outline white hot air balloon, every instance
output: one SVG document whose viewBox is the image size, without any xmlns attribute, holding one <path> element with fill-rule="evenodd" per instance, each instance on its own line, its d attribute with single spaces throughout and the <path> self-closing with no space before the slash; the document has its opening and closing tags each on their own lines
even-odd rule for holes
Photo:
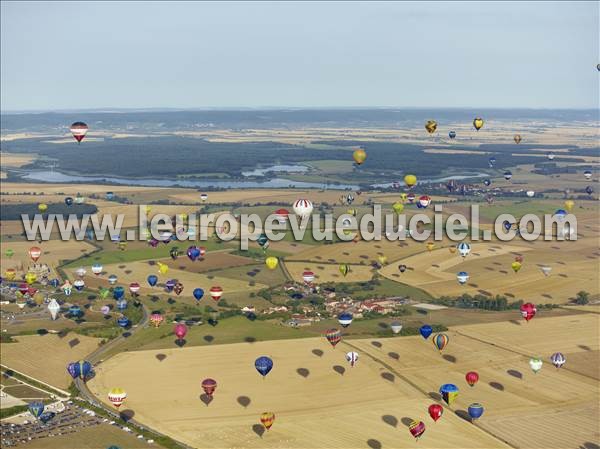
<svg viewBox="0 0 600 449">
<path fill-rule="evenodd" d="M 313 205 L 311 201 L 307 199 L 298 199 L 293 205 L 293 209 L 296 214 L 302 218 L 310 216 L 313 210 Z"/>
<path fill-rule="evenodd" d="M 354 366 L 357 362 L 359 357 L 358 353 L 354 352 L 348 352 L 346 355 L 346 360 L 350 363 L 351 367 L 355 367 Z"/>
<path fill-rule="evenodd" d="M 588 170 L 584 171 L 584 176 L 586 180 L 590 180 L 592 177 L 592 172 Z"/>
<path fill-rule="evenodd" d="M 315 280 L 315 276 L 313 272 L 311 271 L 304 271 L 303 274 L 303 278 L 304 282 L 308 284 L 311 283 Z"/>
<path fill-rule="evenodd" d="M 92 266 L 92 273 L 96 275 L 98 275 L 102 273 L 103 267 L 101 264 L 97 263 Z"/>
<path fill-rule="evenodd" d="M 457 245 L 457 249 L 459 253 L 463 258 L 467 256 L 471 251 L 471 245 L 465 242 L 461 242 L 461 243 Z"/>
<path fill-rule="evenodd" d="M 396 321 L 393 321 L 390 326 L 394 334 L 398 334 L 400 333 L 402 329 L 402 325 L 400 322 Z"/>
<path fill-rule="evenodd" d="M 468 281 L 470 276 L 469 275 L 467 272 L 462 271 L 457 274 L 457 280 L 459 283 L 459 284 L 463 285 Z"/>
<path fill-rule="evenodd" d="M 539 358 L 531 358 L 529 362 L 529 364 L 533 372 L 537 374 L 541 369 L 543 364 L 543 361 Z"/>
<path fill-rule="evenodd" d="M 48 309 L 51 315 L 52 319 L 52 320 L 56 320 L 58 315 L 58 313 L 60 310 L 60 306 L 56 300 L 57 299 L 52 298 L 48 305 Z"/>
<path fill-rule="evenodd" d="M 548 266 L 543 266 L 540 268 L 542 272 L 546 277 L 549 276 L 552 270 L 552 267 Z"/>
<path fill-rule="evenodd" d="M 550 153 L 552 152 L 548 153 L 547 154 L 548 161 L 549 160 L 551 161 L 554 160 L 555 156 L 554 153 Z"/>
<path fill-rule="evenodd" d="M 80 277 L 84 277 L 87 272 L 84 267 L 79 267 L 79 268 L 75 270 L 75 274 Z"/>
<path fill-rule="evenodd" d="M 527 197 L 530 197 L 531 198 L 535 196 L 535 191 L 531 190 L 528 190 L 526 193 Z"/>
</svg>

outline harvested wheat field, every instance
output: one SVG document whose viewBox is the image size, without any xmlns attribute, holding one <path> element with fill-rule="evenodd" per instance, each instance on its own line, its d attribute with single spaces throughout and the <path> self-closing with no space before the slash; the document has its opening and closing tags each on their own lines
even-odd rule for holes
<svg viewBox="0 0 600 449">
<path fill-rule="evenodd" d="M 51 334 L 42 336 L 34 335 L 13 337 L 18 341 L 14 343 L 1 343 L 1 348 L 3 365 L 54 386 L 65 389 L 69 386 L 72 380 L 66 370 L 66 366 L 70 362 L 79 360 L 95 350 L 98 346 L 100 339 L 80 335 L 71 333 L 62 336 Z"/>
<path fill-rule="evenodd" d="M 481 429 L 450 413 L 434 425 L 425 412 L 432 400 L 405 382 L 391 382 L 381 377 L 385 367 L 368 357 L 362 357 L 353 369 L 345 360 L 344 354 L 349 348 L 342 343 L 334 351 L 324 339 L 302 339 L 285 341 L 160 350 L 167 357 L 161 362 L 155 357 L 158 351 L 140 351 L 121 354 L 96 367 L 96 377 L 87 383 L 93 392 L 105 403 L 107 390 L 117 385 L 127 390 L 128 398 L 122 408 L 134 411 L 137 420 L 196 448 L 339 448 L 349 449 L 370 447 L 399 448 L 415 447 L 415 441 L 406 427 L 409 419 L 420 419 L 427 423 L 427 431 L 418 446 L 425 448 L 499 448 L 508 446 Z M 219 383 L 213 399 L 207 407 L 202 401 L 200 383 L 206 377 L 213 377 Z M 274 370 L 264 379 L 254 370 L 254 359 L 261 355 L 269 355 L 274 361 Z M 267 433 L 260 424 L 260 413 L 271 410 L 277 416 L 273 426 Z"/>
<path fill-rule="evenodd" d="M 350 270 L 345 278 L 339 270 L 339 265 L 337 264 L 318 262 L 284 262 L 285 266 L 292 278 L 298 282 L 302 281 L 303 271 L 312 271 L 315 276 L 315 284 L 330 282 L 361 282 L 371 280 L 374 272 L 372 267 L 368 265 L 349 265 Z"/>
</svg>

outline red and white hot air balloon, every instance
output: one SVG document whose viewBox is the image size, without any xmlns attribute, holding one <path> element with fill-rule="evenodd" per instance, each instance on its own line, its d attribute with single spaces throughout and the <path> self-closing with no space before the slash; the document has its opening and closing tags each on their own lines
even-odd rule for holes
<svg viewBox="0 0 600 449">
<path fill-rule="evenodd" d="M 117 408 L 119 408 L 127 397 L 127 393 L 121 388 L 113 388 L 109 391 L 108 396 L 108 398 L 111 403 Z"/>
<path fill-rule="evenodd" d="M 136 282 L 132 282 L 129 286 L 129 289 L 132 294 L 135 295 L 140 291 L 140 284 Z"/>
<path fill-rule="evenodd" d="M 32 247 L 31 247 L 28 252 L 30 257 L 33 261 L 33 262 L 37 262 L 37 261 L 40 257 L 42 253 L 42 250 L 38 247 L 34 247 L 36 246 Z"/>
<path fill-rule="evenodd" d="M 276 210 L 275 213 L 274 213 L 279 223 L 286 223 L 288 219 L 289 213 L 290 212 L 286 209 L 281 208 L 281 209 Z"/>
<path fill-rule="evenodd" d="M 86 135 L 88 131 L 88 125 L 83 122 L 74 122 L 70 127 L 70 131 L 75 139 L 79 143 L 83 140 Z"/>
<path fill-rule="evenodd" d="M 313 210 L 313 204 L 310 200 L 306 199 L 298 199 L 293 205 L 294 212 L 302 218 L 310 216 Z"/>
<path fill-rule="evenodd" d="M 219 301 L 223 293 L 223 289 L 219 286 L 214 286 L 210 288 L 209 292 L 212 299 L 216 301 Z"/>
<path fill-rule="evenodd" d="M 304 271 L 303 274 L 303 278 L 304 282 L 308 284 L 311 283 L 315 280 L 315 276 L 313 272 L 311 271 Z"/>
</svg>

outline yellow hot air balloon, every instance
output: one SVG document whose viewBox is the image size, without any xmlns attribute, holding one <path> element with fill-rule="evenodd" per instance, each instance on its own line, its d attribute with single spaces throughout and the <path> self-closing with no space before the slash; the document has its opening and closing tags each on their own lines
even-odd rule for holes
<svg viewBox="0 0 600 449">
<path fill-rule="evenodd" d="M 44 294 L 41 292 L 39 291 L 35 293 L 33 297 L 34 302 L 38 305 L 42 305 L 44 302 Z"/>
<path fill-rule="evenodd" d="M 367 156 L 366 152 L 362 149 L 356 149 L 353 154 L 353 158 L 355 162 L 357 165 L 361 165 L 366 160 Z"/>
<path fill-rule="evenodd" d="M 348 265 L 346 264 L 340 264 L 339 266 L 339 270 L 341 274 L 345 277 L 348 274 L 349 270 L 350 270 Z"/>
<path fill-rule="evenodd" d="M 127 242 L 119 242 L 118 244 L 118 248 L 122 251 L 124 251 L 125 250 L 127 246 Z"/>
<path fill-rule="evenodd" d="M 522 139 L 520 135 L 519 134 L 515 134 L 514 139 L 515 143 L 518 144 L 520 143 Z"/>
<path fill-rule="evenodd" d="M 484 121 L 483 119 L 478 117 L 473 120 L 473 125 L 478 132 L 484 125 Z"/>
<path fill-rule="evenodd" d="M 417 178 L 415 175 L 409 174 L 404 177 L 404 181 L 407 187 L 412 188 L 417 182 Z"/>
<path fill-rule="evenodd" d="M 43 203 L 42 203 L 38 205 L 38 210 L 42 213 L 44 213 L 48 208 L 47 204 Z"/>
<path fill-rule="evenodd" d="M 511 266 L 514 272 L 517 273 L 521 268 L 522 264 L 520 262 L 516 261 L 512 263 Z"/>
<path fill-rule="evenodd" d="M 169 269 L 168 265 L 158 262 L 157 261 L 158 269 L 159 273 L 163 275 L 168 274 L 166 273 L 170 270 Z"/>
<path fill-rule="evenodd" d="M 378 258 L 379 264 L 383 266 L 384 265 L 387 263 L 387 258 L 387 257 L 382 255 L 378 256 Z"/>
<path fill-rule="evenodd" d="M 403 192 L 403 193 L 400 194 L 400 199 L 402 203 L 406 203 L 407 199 L 407 194 Z"/>
<path fill-rule="evenodd" d="M 437 122 L 433 120 L 428 120 L 425 125 L 425 128 L 429 134 L 432 134 L 436 131 L 437 127 Z"/>
<path fill-rule="evenodd" d="M 357 213 L 356 209 L 351 208 L 353 209 L 347 209 L 347 214 L 354 216 L 358 215 L 357 214 Z"/>
<path fill-rule="evenodd" d="M 278 258 L 273 256 L 270 256 L 265 259 L 265 263 L 268 268 L 272 270 L 275 269 L 278 265 Z"/>
<path fill-rule="evenodd" d="M 435 245 L 433 242 L 427 242 L 426 247 L 427 245 L 427 250 L 431 252 L 434 249 Z"/>
<path fill-rule="evenodd" d="M 566 200 L 564 203 L 564 205 L 567 211 L 571 211 L 573 209 L 574 205 L 575 204 L 573 200 Z"/>
<path fill-rule="evenodd" d="M 147 215 L 150 214 L 151 210 L 152 210 L 151 206 L 146 205 L 143 209 L 145 214 Z"/>
<path fill-rule="evenodd" d="M 455 246 L 451 246 L 450 248 L 449 246 L 449 250 L 453 255 L 456 251 L 456 247 Z"/>
<path fill-rule="evenodd" d="M 401 214 L 404 208 L 404 205 L 400 202 L 395 202 L 392 206 L 392 208 L 397 215 Z"/>
<path fill-rule="evenodd" d="M 16 277 L 16 270 L 12 268 L 9 268 L 4 271 L 4 277 L 9 281 L 13 281 Z"/>
<path fill-rule="evenodd" d="M 36 274 L 32 272 L 28 272 L 25 276 L 25 280 L 27 284 L 31 285 L 32 284 L 37 280 L 37 276 Z"/>
</svg>

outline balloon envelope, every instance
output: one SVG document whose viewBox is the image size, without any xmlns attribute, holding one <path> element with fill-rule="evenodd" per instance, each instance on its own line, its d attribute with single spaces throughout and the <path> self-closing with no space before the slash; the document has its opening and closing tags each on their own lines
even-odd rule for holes
<svg viewBox="0 0 600 449">
<path fill-rule="evenodd" d="M 266 356 L 260 356 L 262 357 L 258 357 L 255 361 L 255 367 L 258 372 L 264 377 L 272 370 L 273 366 L 273 360 Z"/>
</svg>

